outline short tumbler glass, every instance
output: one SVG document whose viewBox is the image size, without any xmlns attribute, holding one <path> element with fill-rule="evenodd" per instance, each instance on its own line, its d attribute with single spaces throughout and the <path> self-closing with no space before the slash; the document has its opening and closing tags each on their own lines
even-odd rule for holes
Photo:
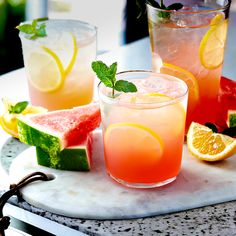
<svg viewBox="0 0 236 236">
<path fill-rule="evenodd" d="M 94 82 L 95 76 L 91 68 L 91 63 L 96 59 L 97 47 L 96 43 L 97 33 L 96 27 L 84 22 L 76 20 L 66 20 L 59 19 L 55 20 L 47 20 L 42 22 L 38 22 L 39 25 L 44 24 L 46 25 L 46 37 L 38 37 L 30 40 L 29 35 L 21 32 L 20 37 L 22 45 L 25 69 L 28 80 L 28 85 L 30 98 L 33 105 L 42 106 L 50 110 L 65 109 L 87 104 L 91 102 L 93 98 Z"/>
<path fill-rule="evenodd" d="M 117 80 L 127 80 L 134 83 L 139 91 L 132 93 L 128 93 L 116 92 L 112 98 L 112 91 L 101 83 L 99 84 L 98 91 L 102 117 L 105 162 L 107 171 L 112 178 L 120 183 L 130 187 L 139 188 L 149 188 L 161 186 L 169 183 L 175 180 L 180 170 L 181 165 L 184 137 L 188 89 L 186 84 L 181 80 L 172 76 L 146 71 L 126 71 L 117 74 Z"/>
</svg>

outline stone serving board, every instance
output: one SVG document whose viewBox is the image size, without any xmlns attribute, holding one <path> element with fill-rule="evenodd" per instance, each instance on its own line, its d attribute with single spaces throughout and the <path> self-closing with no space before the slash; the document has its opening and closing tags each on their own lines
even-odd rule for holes
<svg viewBox="0 0 236 236">
<path fill-rule="evenodd" d="M 48 174 L 52 174 L 55 178 L 47 182 L 34 182 L 22 189 L 22 195 L 24 199 L 32 205 L 57 214 L 70 217 L 90 219 L 127 219 L 144 217 L 180 211 L 232 200 L 236 200 L 236 154 L 230 158 L 221 162 L 209 164 L 198 160 L 189 154 L 185 144 L 184 146 L 182 168 L 180 174 L 174 182 L 168 185 L 159 188 L 149 189 L 132 189 L 121 185 L 112 180 L 106 173 L 103 158 L 103 148 L 101 132 L 94 132 L 93 159 L 93 164 L 90 172 L 77 172 L 56 170 L 41 166 L 36 163 L 35 147 L 30 147 L 17 156 L 12 163 L 10 169 L 10 174 L 11 182 L 16 183 L 27 174 L 37 171 L 41 171 Z"/>
</svg>

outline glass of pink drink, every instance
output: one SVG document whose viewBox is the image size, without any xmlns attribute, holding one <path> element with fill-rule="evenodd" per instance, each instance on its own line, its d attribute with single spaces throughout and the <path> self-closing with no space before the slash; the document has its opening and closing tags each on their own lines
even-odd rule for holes
<svg viewBox="0 0 236 236">
<path fill-rule="evenodd" d="M 148 188 L 160 186 L 167 184 L 173 181 L 179 173 L 181 164 L 185 125 L 186 112 L 188 88 L 184 82 L 172 76 L 144 71 L 126 71 L 128 72 L 118 73 L 115 78 L 132 81 L 136 86 L 138 91 L 134 93 L 125 93 L 115 92 L 115 98 L 111 98 L 111 89 L 99 83 L 99 97 L 101 110 L 103 129 L 104 150 L 106 167 L 109 175 L 118 182 L 130 187 L 139 188 Z"/>
<path fill-rule="evenodd" d="M 96 27 L 84 22 L 76 20 L 49 20 L 42 22 L 46 24 L 47 37 L 37 38 L 33 40 L 28 38 L 22 31 L 20 34 L 22 45 L 25 69 L 28 80 L 29 93 L 31 101 L 33 105 L 42 106 L 50 110 L 65 109 L 87 104 L 91 102 L 93 98 L 94 82 L 95 76 L 91 68 L 91 64 L 96 58 L 97 47 L 96 42 L 96 36 L 97 32 Z"/>
<path fill-rule="evenodd" d="M 152 53 L 153 70 L 177 76 L 182 79 L 188 84 L 189 90 L 189 97 L 186 130 L 187 130 L 192 120 L 203 124 L 207 122 L 216 122 L 219 110 L 218 97 L 224 54 L 228 24 L 230 1 L 221 1 L 213 0 L 209 1 L 195 0 L 187 0 L 185 1 L 177 1 L 183 4 L 183 8 L 177 11 L 171 11 L 159 9 L 147 4 L 149 30 Z M 167 6 L 174 1 L 163 1 Z"/>
</svg>

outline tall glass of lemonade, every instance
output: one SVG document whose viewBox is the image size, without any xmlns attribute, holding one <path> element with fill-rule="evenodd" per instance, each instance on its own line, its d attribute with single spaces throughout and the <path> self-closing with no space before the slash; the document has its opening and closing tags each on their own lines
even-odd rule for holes
<svg viewBox="0 0 236 236">
<path fill-rule="evenodd" d="M 168 7 L 174 2 L 166 0 L 153 5 L 147 4 L 149 30 L 152 53 L 153 70 L 177 76 L 182 79 L 188 84 L 189 90 L 189 98 L 186 128 L 190 125 L 191 121 L 195 121 L 203 124 L 207 122 L 216 122 L 219 110 L 218 99 L 218 95 L 225 48 L 229 13 L 230 1 L 226 0 L 221 1 L 215 0 L 204 1 L 202 0 L 180 0 L 176 1 L 184 6 L 178 10 L 168 10 Z M 165 6 L 161 5 L 164 1 Z"/>
<path fill-rule="evenodd" d="M 99 97 L 101 108 L 103 131 L 105 161 L 108 174 L 114 179 L 120 183 L 130 187 L 139 188 L 147 188 L 161 186 L 169 183 L 173 181 L 179 173 L 181 164 L 185 125 L 188 89 L 186 84 L 182 81 L 172 76 L 145 71 L 128 71 L 117 74 L 117 80 L 127 80 L 135 84 L 138 91 L 134 93 L 126 93 L 116 92 L 114 98 L 111 95 L 111 88 L 107 88 L 101 82 L 99 85 Z"/>
<path fill-rule="evenodd" d="M 50 110 L 64 109 L 86 104 L 91 103 L 93 96 L 94 73 L 91 68 L 91 62 L 95 60 L 96 56 L 96 27 L 84 22 L 76 20 L 48 20 L 43 22 L 38 22 L 38 24 L 45 24 L 45 29 L 46 33 L 45 37 L 30 37 L 26 33 L 20 32 L 20 36 L 22 44 L 24 63 L 28 81 L 29 93 L 31 101 L 33 105 L 42 106 Z"/>
</svg>

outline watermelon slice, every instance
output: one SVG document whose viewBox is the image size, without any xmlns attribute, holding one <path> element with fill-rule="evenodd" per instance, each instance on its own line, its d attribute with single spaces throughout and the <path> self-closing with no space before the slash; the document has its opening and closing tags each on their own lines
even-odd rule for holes
<svg viewBox="0 0 236 236">
<path fill-rule="evenodd" d="M 227 119 L 227 123 L 229 128 L 236 127 L 236 110 L 228 110 Z"/>
<path fill-rule="evenodd" d="M 27 144 L 34 146 L 40 147 L 41 149 L 49 154 L 50 158 L 55 159 L 53 162 L 56 166 L 56 162 L 61 151 L 67 147 L 75 145 L 82 142 L 86 139 L 88 133 L 92 131 L 100 125 L 101 119 L 99 105 L 95 103 L 71 109 L 54 111 L 42 114 L 31 115 L 25 116 L 19 116 L 17 127 L 18 125 L 19 140 Z"/>
<path fill-rule="evenodd" d="M 57 157 L 55 157 L 51 158 L 48 152 L 44 151 L 41 147 L 36 147 L 36 151 L 37 161 L 39 165 L 45 166 L 50 168 L 54 168 L 63 170 L 78 171 L 89 171 L 91 166 L 92 144 L 92 134 L 90 133 L 84 142 L 78 145 L 67 147 L 69 148 L 63 149 L 60 153 L 59 152 Z"/>
<path fill-rule="evenodd" d="M 228 110 L 236 110 L 236 81 L 231 80 L 222 76 L 221 79 L 220 83 L 219 100 L 219 104 L 221 111 L 221 112 L 219 115 L 217 122 L 216 122 L 219 127 L 221 127 L 221 130 L 228 128 L 227 122 L 227 118 Z"/>
</svg>

